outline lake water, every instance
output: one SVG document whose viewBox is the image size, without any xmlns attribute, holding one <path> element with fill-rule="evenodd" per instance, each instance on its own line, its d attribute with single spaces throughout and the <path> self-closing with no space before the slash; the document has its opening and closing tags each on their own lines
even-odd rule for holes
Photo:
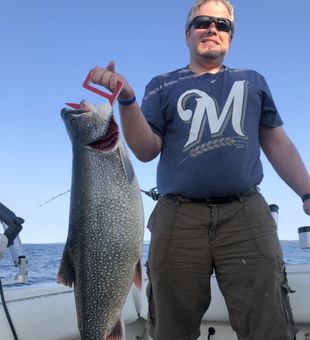
<svg viewBox="0 0 310 340">
<path fill-rule="evenodd" d="M 61 258 L 64 245 L 63 243 L 55 244 L 23 244 L 23 250 L 28 262 L 29 283 L 55 282 L 55 280 Z M 310 249 L 299 249 L 299 241 L 281 241 L 285 261 L 287 265 L 294 264 L 303 264 L 310 263 Z M 4 280 L 12 280 L 18 272 L 17 268 L 14 266 L 10 251 L 7 251 L 5 258 L 0 263 L 0 277 Z M 143 250 L 143 262 L 146 262 L 149 244 L 145 242 Z"/>
</svg>

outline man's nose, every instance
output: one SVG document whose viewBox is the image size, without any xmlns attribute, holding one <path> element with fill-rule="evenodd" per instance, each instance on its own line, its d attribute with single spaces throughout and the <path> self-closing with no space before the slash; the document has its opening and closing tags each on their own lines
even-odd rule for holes
<svg viewBox="0 0 310 340">
<path fill-rule="evenodd" d="M 217 30 L 216 26 L 214 22 L 213 21 L 207 29 L 208 33 L 209 34 L 213 34 L 217 32 Z"/>
</svg>

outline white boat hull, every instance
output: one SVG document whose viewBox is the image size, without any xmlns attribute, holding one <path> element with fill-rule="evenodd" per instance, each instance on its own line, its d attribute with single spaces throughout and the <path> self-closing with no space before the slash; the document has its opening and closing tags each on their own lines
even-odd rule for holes
<svg viewBox="0 0 310 340">
<path fill-rule="evenodd" d="M 48 283 L 12 288 L 7 288 L 4 292 L 8 309 L 18 336 L 19 340 L 68 340 L 79 339 L 73 290 L 53 283 Z M 310 265 L 287 266 L 289 283 L 292 289 L 297 290 L 290 297 L 295 319 L 300 331 L 297 336 L 297 340 L 305 340 L 305 334 L 310 332 Z M 126 326 L 126 340 L 149 339 L 147 329 L 147 315 L 148 311 L 145 290 L 148 283 L 145 278 L 141 292 L 132 287 L 122 313 Z M 211 340 L 238 340 L 230 325 L 227 311 L 224 301 L 214 277 L 212 277 L 212 301 L 209 309 L 202 320 L 200 340 L 207 339 L 209 326 L 216 330 Z M 13 336 L 3 309 L 3 305 L 0 302 L 0 340 L 14 340 Z"/>
</svg>

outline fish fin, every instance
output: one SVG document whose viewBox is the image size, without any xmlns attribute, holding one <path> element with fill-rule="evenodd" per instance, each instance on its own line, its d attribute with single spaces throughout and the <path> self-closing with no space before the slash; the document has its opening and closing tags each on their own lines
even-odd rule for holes
<svg viewBox="0 0 310 340">
<path fill-rule="evenodd" d="M 120 138 L 119 142 L 119 146 L 118 150 L 119 150 L 120 157 L 125 175 L 128 181 L 128 183 L 131 183 L 135 175 L 134 174 L 134 170 L 127 151 L 124 143 L 122 139 Z"/>
<path fill-rule="evenodd" d="M 72 258 L 68 249 L 68 245 L 65 245 L 62 258 L 59 269 L 57 275 L 57 283 L 61 283 L 67 286 L 72 287 L 72 286 L 75 281 L 76 275 L 74 265 L 72 261 Z"/>
<path fill-rule="evenodd" d="M 141 289 L 142 285 L 142 274 L 143 272 L 142 267 L 142 263 L 141 259 L 140 259 L 137 264 L 135 270 L 133 281 L 137 288 L 140 289 Z"/>
<path fill-rule="evenodd" d="M 125 327 L 124 322 L 122 318 L 120 318 L 117 322 L 113 329 L 112 330 L 110 334 L 106 339 L 107 340 L 125 340 Z"/>
</svg>

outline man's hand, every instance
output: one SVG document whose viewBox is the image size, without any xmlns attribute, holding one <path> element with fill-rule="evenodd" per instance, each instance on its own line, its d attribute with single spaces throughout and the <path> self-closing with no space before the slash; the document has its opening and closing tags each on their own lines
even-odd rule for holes
<svg viewBox="0 0 310 340">
<path fill-rule="evenodd" d="M 115 72 L 115 66 L 114 62 L 109 62 L 106 68 L 98 67 L 93 68 L 90 72 L 90 79 L 93 83 L 98 84 L 103 86 L 110 91 L 113 92 L 119 79 L 122 82 L 124 86 L 119 96 L 119 100 L 127 101 L 131 99 L 135 96 L 134 91 L 125 78 Z"/>
<path fill-rule="evenodd" d="M 6 250 L 7 248 L 8 240 L 6 236 L 2 234 L 0 234 L 0 260 L 2 260 L 2 259 L 5 255 Z"/>
<path fill-rule="evenodd" d="M 142 161 L 145 162 L 152 160 L 160 153 L 162 146 L 162 140 L 160 136 L 153 132 L 135 98 L 135 93 L 133 89 L 129 84 L 127 80 L 116 72 L 114 63 L 110 62 L 106 68 L 98 67 L 93 68 L 90 72 L 90 79 L 93 83 L 104 86 L 107 89 L 112 92 L 116 88 L 118 80 L 123 83 L 123 87 L 119 95 L 118 99 L 124 103 L 120 103 L 119 110 L 123 131 L 126 142 L 137 158 Z"/>
</svg>

